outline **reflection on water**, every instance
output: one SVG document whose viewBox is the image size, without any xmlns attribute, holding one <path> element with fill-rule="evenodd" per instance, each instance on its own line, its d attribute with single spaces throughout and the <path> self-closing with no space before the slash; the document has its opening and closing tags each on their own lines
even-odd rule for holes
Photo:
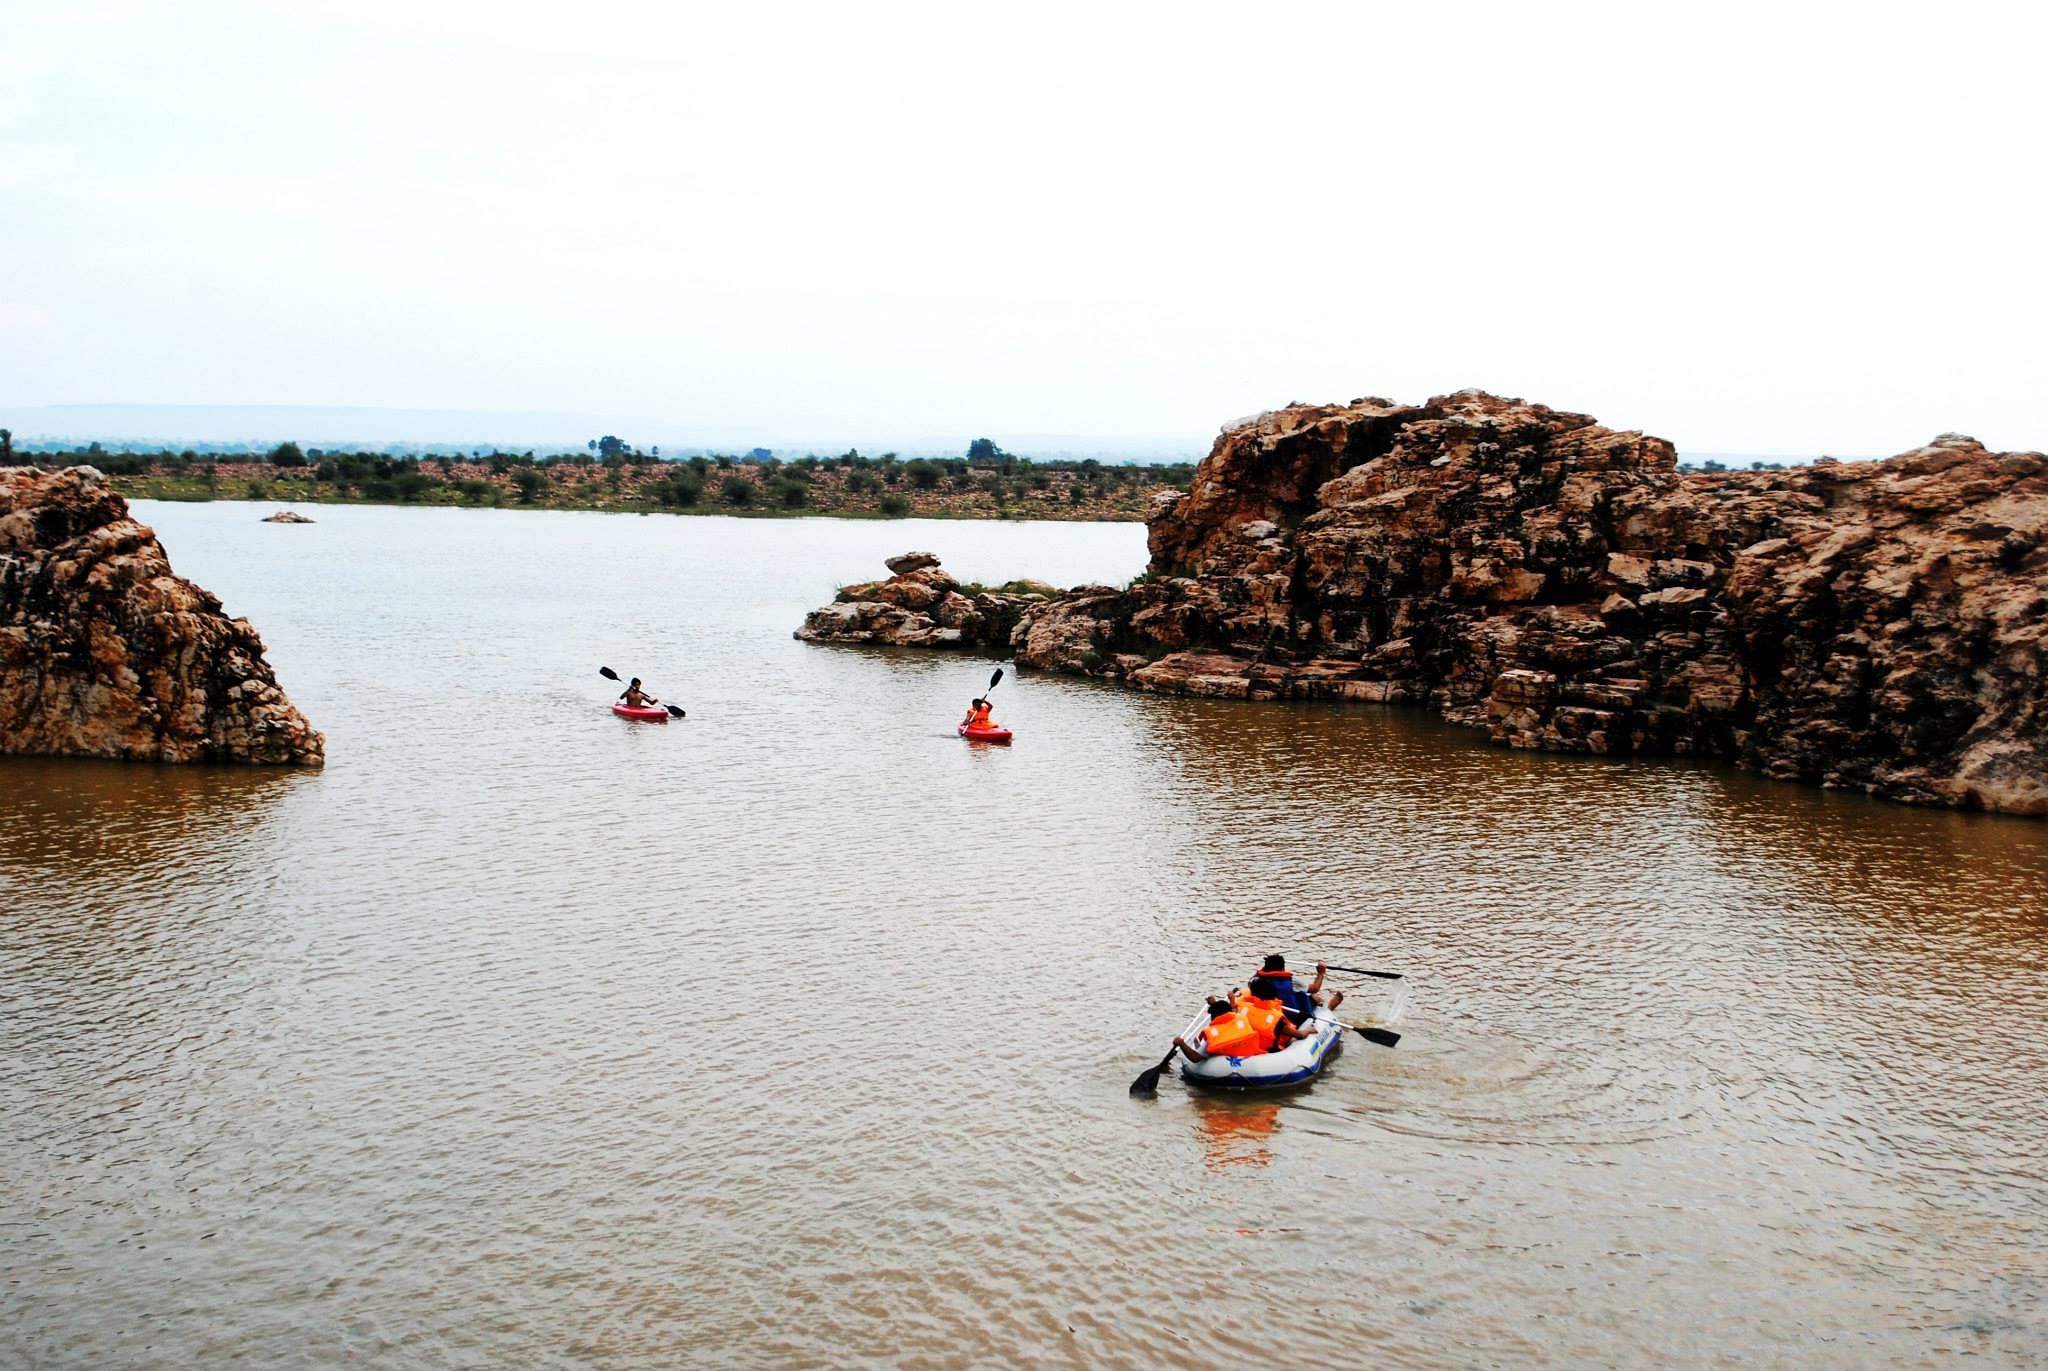
<svg viewBox="0 0 2048 1371">
<path fill-rule="evenodd" d="M 1204 1149 L 1204 1164 L 1213 1171 L 1235 1166 L 1264 1166 L 1272 1162 L 1271 1142 L 1281 1122 L 1283 1102 L 1260 1094 L 1242 1098 L 1197 1095 L 1190 1102 L 1197 1132 Z"/>
<path fill-rule="evenodd" d="M 1142 529 L 331 509 L 312 527 L 262 526 L 250 505 L 148 507 L 177 565 L 262 627 L 284 685 L 330 741 L 323 774 L 0 760 L 0 1274 L 9 1295 L 0 1362 L 35 1366 L 984 1365 L 1205 1366 L 1229 1354 L 1392 1366 L 1905 1365 L 2046 1361 L 2048 824 L 1895 807 L 1700 767 L 1503 753 L 1417 713 L 1161 699 L 1029 675 L 1001 687 L 1012 748 L 965 747 L 951 730 L 989 665 L 936 656 L 814 649 L 788 639 L 804 611 L 913 544 L 975 579 L 1121 580 L 1143 564 Z M 1125 1092 L 1199 1002 L 1271 953 L 1407 972 L 1404 982 L 1346 982 L 1345 1019 L 1399 1024 L 1395 1051 L 1353 1040 L 1314 1086 L 1269 1099 Z M 640 676 L 690 717 L 658 729 L 613 719 L 599 664 Z"/>
</svg>

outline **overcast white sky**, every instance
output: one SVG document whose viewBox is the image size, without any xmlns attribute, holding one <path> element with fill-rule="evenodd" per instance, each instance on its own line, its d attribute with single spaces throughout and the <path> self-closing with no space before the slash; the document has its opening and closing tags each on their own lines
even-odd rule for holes
<svg viewBox="0 0 2048 1371">
<path fill-rule="evenodd" d="M 1208 435 L 1224 420 L 1291 400 L 1416 399 L 1473 384 L 1651 430 L 1691 451 L 1887 453 L 1957 428 L 1999 447 L 2048 447 L 2048 201 L 2040 7 L 1655 5 L 845 4 L 351 0 L 0 1 L 0 404 L 143 402 L 341 404 L 641 413 L 785 435 L 929 432 Z"/>
</svg>

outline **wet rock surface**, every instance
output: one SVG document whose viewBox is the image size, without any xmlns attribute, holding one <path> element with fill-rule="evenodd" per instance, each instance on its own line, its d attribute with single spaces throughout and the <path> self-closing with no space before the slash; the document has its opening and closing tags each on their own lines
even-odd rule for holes
<svg viewBox="0 0 2048 1371">
<path fill-rule="evenodd" d="M 1020 607 L 1008 640 L 1021 666 L 1098 676 L 1144 690 L 1235 698 L 1327 698 L 1423 704 L 1505 746 L 1588 753 L 1685 755 L 1725 759 L 1768 775 L 1919 802 L 2048 815 L 2048 702 L 2042 681 L 2048 618 L 2048 459 L 2037 453 L 1997 453 L 1954 433 L 1888 460 L 1760 472 L 1680 474 L 1671 443 L 1542 406 L 1468 390 L 1410 407 L 1374 398 L 1336 406 L 1290 406 L 1226 428 L 1183 496 L 1158 502 L 1149 518 L 1150 571 L 1128 588 L 1082 587 Z M 999 648 L 989 626 L 970 645 Z"/>
<path fill-rule="evenodd" d="M 167 556 L 150 528 L 138 523 L 96 470 L 86 467 L 52 472 L 0 467 L 0 752 L 82 756 L 157 761 L 240 761 L 319 767 L 324 761 L 324 739 L 286 699 L 265 659 L 262 641 L 247 620 L 227 618 L 215 596 L 172 573 Z"/>
<path fill-rule="evenodd" d="M 885 560 L 893 574 L 885 580 L 842 587 L 833 604 L 811 612 L 794 636 L 803 641 L 969 650 L 1005 654 L 1011 635 L 1026 609 L 1043 604 L 1059 592 L 1047 584 L 1018 582 L 997 591 L 962 584 L 942 568 L 932 553 L 912 552 Z"/>
</svg>

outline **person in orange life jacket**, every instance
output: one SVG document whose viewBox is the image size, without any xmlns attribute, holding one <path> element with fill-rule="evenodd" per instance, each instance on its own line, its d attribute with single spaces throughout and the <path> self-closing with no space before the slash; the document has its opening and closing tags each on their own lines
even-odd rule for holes
<svg viewBox="0 0 2048 1371">
<path fill-rule="evenodd" d="M 1232 1001 L 1236 1008 L 1243 1011 L 1266 1044 L 1265 1051 L 1277 1051 L 1290 1042 L 1314 1037 L 1313 1033 L 1301 1029 L 1288 1017 L 1278 982 L 1262 974 L 1252 978 L 1246 990 L 1233 993 Z"/>
<path fill-rule="evenodd" d="M 962 722 L 964 726 L 972 730 L 990 730 L 996 728 L 991 719 L 991 707 L 985 698 L 977 697 L 971 703 L 966 717 Z"/>
<path fill-rule="evenodd" d="M 1286 970 L 1283 956 L 1273 954 L 1266 957 L 1260 971 L 1253 973 L 1255 977 L 1263 977 L 1275 983 L 1280 1001 L 1290 1022 L 1298 1026 L 1312 1016 L 1317 1005 L 1322 1004 L 1321 994 L 1327 970 L 1327 963 L 1317 962 L 1315 978 L 1305 990 L 1295 987 L 1291 971 Z M 1345 992 L 1337 991 L 1331 995 L 1327 1006 L 1333 1010 L 1341 1004 Z"/>
<path fill-rule="evenodd" d="M 1241 1057 L 1264 1053 L 1270 1039 L 1258 1031 L 1247 1014 L 1226 1000 L 1212 998 L 1209 1003 L 1210 1023 L 1197 1036 L 1197 1045 L 1177 1036 L 1173 1043 L 1189 1061 L 1199 1062 L 1213 1055 Z"/>
<path fill-rule="evenodd" d="M 634 708 L 644 708 L 658 703 L 657 699 L 642 691 L 640 678 L 632 678 L 631 682 L 619 698 L 622 703 Z"/>
</svg>

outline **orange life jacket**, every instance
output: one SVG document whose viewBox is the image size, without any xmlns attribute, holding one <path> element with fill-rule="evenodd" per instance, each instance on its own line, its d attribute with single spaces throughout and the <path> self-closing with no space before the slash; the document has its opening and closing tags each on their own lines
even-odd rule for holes
<svg viewBox="0 0 2048 1371">
<path fill-rule="evenodd" d="M 971 729 L 991 729 L 995 727 L 991 721 L 991 709 L 988 705 L 971 708 L 967 726 Z"/>
<path fill-rule="evenodd" d="M 1279 1000 L 1263 1000 L 1252 996 L 1248 990 L 1239 990 L 1233 997 L 1232 1002 L 1258 1035 L 1261 1045 L 1258 1050 L 1264 1052 L 1277 1051 L 1276 1025 L 1284 1016 L 1284 1007 Z"/>
<path fill-rule="evenodd" d="M 1270 1032 L 1262 1036 L 1243 1010 L 1212 1019 L 1202 1034 L 1203 1049 L 1206 1055 L 1240 1057 L 1260 1054 L 1269 1050 Z"/>
</svg>

